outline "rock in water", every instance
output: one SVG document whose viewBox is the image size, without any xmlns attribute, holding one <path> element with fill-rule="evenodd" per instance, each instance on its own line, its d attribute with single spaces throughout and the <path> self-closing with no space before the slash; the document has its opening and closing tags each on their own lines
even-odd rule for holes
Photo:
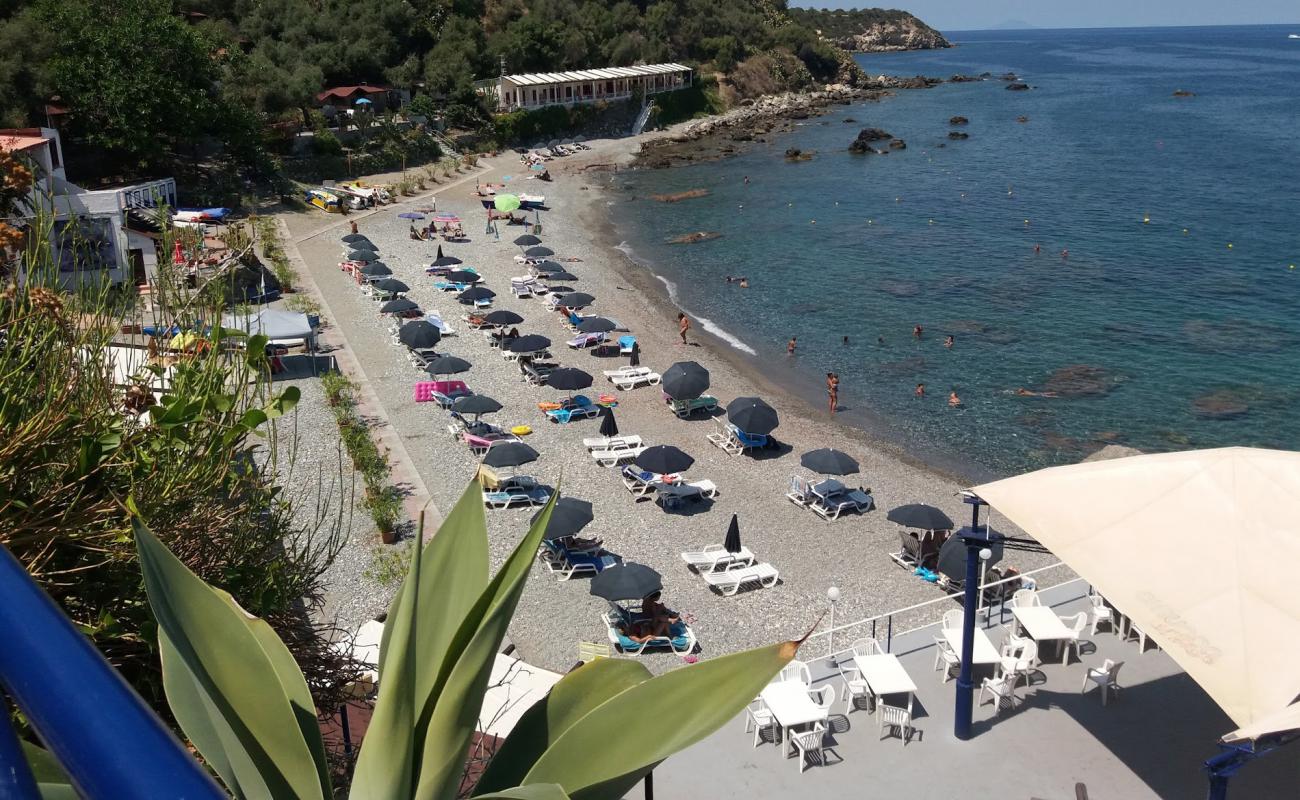
<svg viewBox="0 0 1300 800">
<path fill-rule="evenodd" d="M 969 123 L 969 119 L 964 116 L 954 116 L 949 119 L 949 124 L 955 126 L 967 125 Z"/>
<path fill-rule="evenodd" d="M 969 134 L 963 131 L 950 131 L 948 134 L 948 138 L 952 140 L 964 140 L 969 138 Z"/>
<path fill-rule="evenodd" d="M 1241 395 L 1229 389 L 1220 389 L 1197 397 L 1192 402 L 1192 410 L 1195 415 L 1203 418 L 1221 420 L 1231 419 L 1245 415 L 1249 410 L 1249 405 Z"/>
<path fill-rule="evenodd" d="M 890 140 L 894 138 L 890 133 L 878 128 L 864 128 L 859 133 L 854 141 L 849 145 L 849 151 L 853 153 L 867 153 L 876 152 L 869 143 L 875 141 Z"/>
<path fill-rule="evenodd" d="M 1005 87 L 1007 90 L 1020 91 L 1030 90 L 1031 86 L 1021 81 L 1018 80 L 1011 82 Z"/>
<path fill-rule="evenodd" d="M 679 235 L 668 240 L 669 243 L 680 244 L 698 243 L 718 238 L 722 236 L 721 232 L 703 231 Z"/>
<path fill-rule="evenodd" d="M 1197 96 L 1192 92 L 1187 90 L 1179 89 L 1173 92 L 1172 96 L 1179 98 L 1188 98 Z"/>
<path fill-rule="evenodd" d="M 907 146 L 904 140 L 900 139 L 891 139 L 888 145 L 889 149 L 898 150 L 906 149 Z"/>
</svg>

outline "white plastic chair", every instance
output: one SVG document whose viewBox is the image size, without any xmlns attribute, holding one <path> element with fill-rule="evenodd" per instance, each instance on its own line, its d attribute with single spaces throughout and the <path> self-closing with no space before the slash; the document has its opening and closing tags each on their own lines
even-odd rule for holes
<svg viewBox="0 0 1300 800">
<path fill-rule="evenodd" d="M 811 685 L 811 673 L 809 667 L 804 662 L 797 660 L 792 660 L 783 668 L 774 682 L 797 681 L 802 683 L 807 686 Z"/>
<path fill-rule="evenodd" d="M 1107 705 L 1109 692 L 1113 689 L 1117 694 L 1121 687 L 1117 684 L 1117 676 L 1124 662 L 1116 662 L 1111 659 L 1106 659 L 1100 668 L 1092 667 L 1086 669 L 1081 689 L 1081 693 L 1087 692 L 1089 682 L 1097 684 L 1100 688 L 1103 706 Z"/>
<path fill-rule="evenodd" d="M 809 696 L 818 707 L 822 710 L 823 718 L 828 718 L 830 709 L 836 698 L 836 693 L 835 688 L 828 683 L 818 688 L 813 688 L 809 690 Z"/>
<path fill-rule="evenodd" d="M 870 697 L 870 689 L 866 681 L 862 678 L 859 670 L 854 668 L 840 670 L 843 683 L 841 691 L 841 699 L 846 702 L 846 715 L 856 709 L 856 699 L 863 697 Z"/>
<path fill-rule="evenodd" d="M 937 671 L 941 669 L 941 664 L 944 672 L 942 683 L 946 683 L 952 676 L 953 669 L 960 667 L 960 657 L 950 645 L 946 639 L 941 636 L 934 637 L 936 649 L 936 656 L 934 669 Z"/>
<path fill-rule="evenodd" d="M 1004 702 L 1014 709 L 1016 703 L 1019 699 L 1016 694 L 1016 685 L 1019 678 L 1019 673 L 1003 671 L 994 678 L 985 678 L 982 683 L 979 696 L 978 705 L 983 706 L 986 693 L 992 694 L 994 702 L 994 712 L 995 716 L 999 713 Z"/>
<path fill-rule="evenodd" d="M 1136 636 L 1139 644 L 1139 653 L 1144 653 L 1146 648 L 1147 638 L 1147 634 L 1139 627 L 1130 620 L 1124 638 L 1127 641 Z"/>
<path fill-rule="evenodd" d="M 1031 639 L 1021 639 L 1014 642 L 1009 642 L 1002 647 L 1001 654 L 1001 664 L 1004 671 L 1010 672 L 1025 673 L 1033 669 L 1038 664 L 1038 643 Z"/>
<path fill-rule="evenodd" d="M 862 657 L 883 654 L 884 650 L 876 639 L 867 637 L 856 640 L 851 647 L 855 657 Z"/>
<path fill-rule="evenodd" d="M 770 730 L 772 734 L 772 741 L 776 742 L 776 724 L 775 717 L 762 700 L 758 700 L 746 708 L 745 732 L 748 733 L 753 727 L 754 735 L 754 745 L 755 749 L 762 741 L 764 730 Z"/>
<path fill-rule="evenodd" d="M 964 617 L 964 611 L 961 609 L 950 609 L 943 614 L 943 629 L 948 630 L 958 630 L 963 627 Z"/>
<path fill-rule="evenodd" d="M 1012 607 L 1021 608 L 1037 606 L 1041 606 L 1041 601 L 1035 590 L 1022 588 L 1014 592 L 1010 604 Z"/>
<path fill-rule="evenodd" d="M 800 773 L 805 771 L 809 756 L 814 755 L 824 764 L 824 757 L 823 753 L 826 728 L 824 723 L 819 722 L 814 724 L 810 730 L 789 734 L 789 739 L 799 755 L 799 767 Z"/>
<path fill-rule="evenodd" d="M 1072 636 L 1064 641 L 1062 645 L 1062 664 L 1068 663 L 1069 653 L 1072 648 L 1075 653 L 1076 657 L 1080 657 L 1079 652 L 1082 631 L 1088 626 L 1088 614 L 1084 611 L 1070 617 L 1062 618 L 1062 622 L 1070 628 Z"/>
<path fill-rule="evenodd" d="M 878 705 L 877 710 L 878 725 L 882 738 L 886 728 L 897 728 L 903 745 L 906 746 L 914 729 L 910 710 L 893 706 L 882 702 Z"/>
<path fill-rule="evenodd" d="M 1091 626 L 1090 635 L 1096 636 L 1098 624 L 1103 621 L 1108 622 L 1113 633 L 1115 629 L 1115 619 L 1111 608 L 1107 606 L 1103 597 L 1096 594 L 1090 594 L 1088 598 L 1090 605 L 1088 612 Z"/>
</svg>

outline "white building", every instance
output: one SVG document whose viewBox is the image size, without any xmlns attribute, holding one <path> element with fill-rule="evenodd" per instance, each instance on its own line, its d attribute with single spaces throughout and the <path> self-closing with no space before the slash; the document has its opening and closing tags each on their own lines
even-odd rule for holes
<svg viewBox="0 0 1300 800">
<path fill-rule="evenodd" d="M 475 84 L 482 95 L 495 95 L 496 111 L 542 108 L 551 105 L 570 105 L 631 98 L 638 90 L 646 96 L 691 86 L 692 69 L 676 63 L 661 64 L 606 68 L 563 72 L 504 75 L 493 81 L 481 81 Z"/>
<path fill-rule="evenodd" d="M 122 187 L 90 191 L 67 181 L 59 133 L 52 128 L 0 129 L 0 150 L 19 154 L 35 166 L 35 178 L 27 210 L 29 214 L 40 208 L 53 212 L 54 220 L 51 236 L 60 266 L 60 276 L 65 287 L 71 288 L 83 282 L 99 282 L 105 279 L 114 284 L 144 285 L 154 279 L 158 261 L 156 224 L 151 221 L 160 204 L 175 208 L 177 199 L 175 180 L 170 178 Z"/>
</svg>

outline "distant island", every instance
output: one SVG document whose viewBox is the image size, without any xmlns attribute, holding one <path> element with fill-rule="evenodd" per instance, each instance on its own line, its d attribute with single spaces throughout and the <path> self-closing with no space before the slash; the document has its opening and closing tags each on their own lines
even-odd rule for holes
<svg viewBox="0 0 1300 800">
<path fill-rule="evenodd" d="M 852 52 L 889 52 L 946 48 L 952 46 L 943 35 L 907 11 L 874 8 L 868 9 L 815 9 L 791 8 L 786 12 L 796 24 L 816 30 L 823 39 L 840 48 Z"/>
</svg>

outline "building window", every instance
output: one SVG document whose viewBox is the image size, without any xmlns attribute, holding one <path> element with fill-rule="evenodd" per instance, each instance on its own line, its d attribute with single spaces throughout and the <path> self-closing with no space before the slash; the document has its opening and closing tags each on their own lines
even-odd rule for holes
<svg viewBox="0 0 1300 800">
<path fill-rule="evenodd" d="M 53 236 L 58 255 L 60 272 L 98 271 L 116 269 L 118 261 L 113 222 L 108 218 L 81 218 L 54 221 Z"/>
</svg>

